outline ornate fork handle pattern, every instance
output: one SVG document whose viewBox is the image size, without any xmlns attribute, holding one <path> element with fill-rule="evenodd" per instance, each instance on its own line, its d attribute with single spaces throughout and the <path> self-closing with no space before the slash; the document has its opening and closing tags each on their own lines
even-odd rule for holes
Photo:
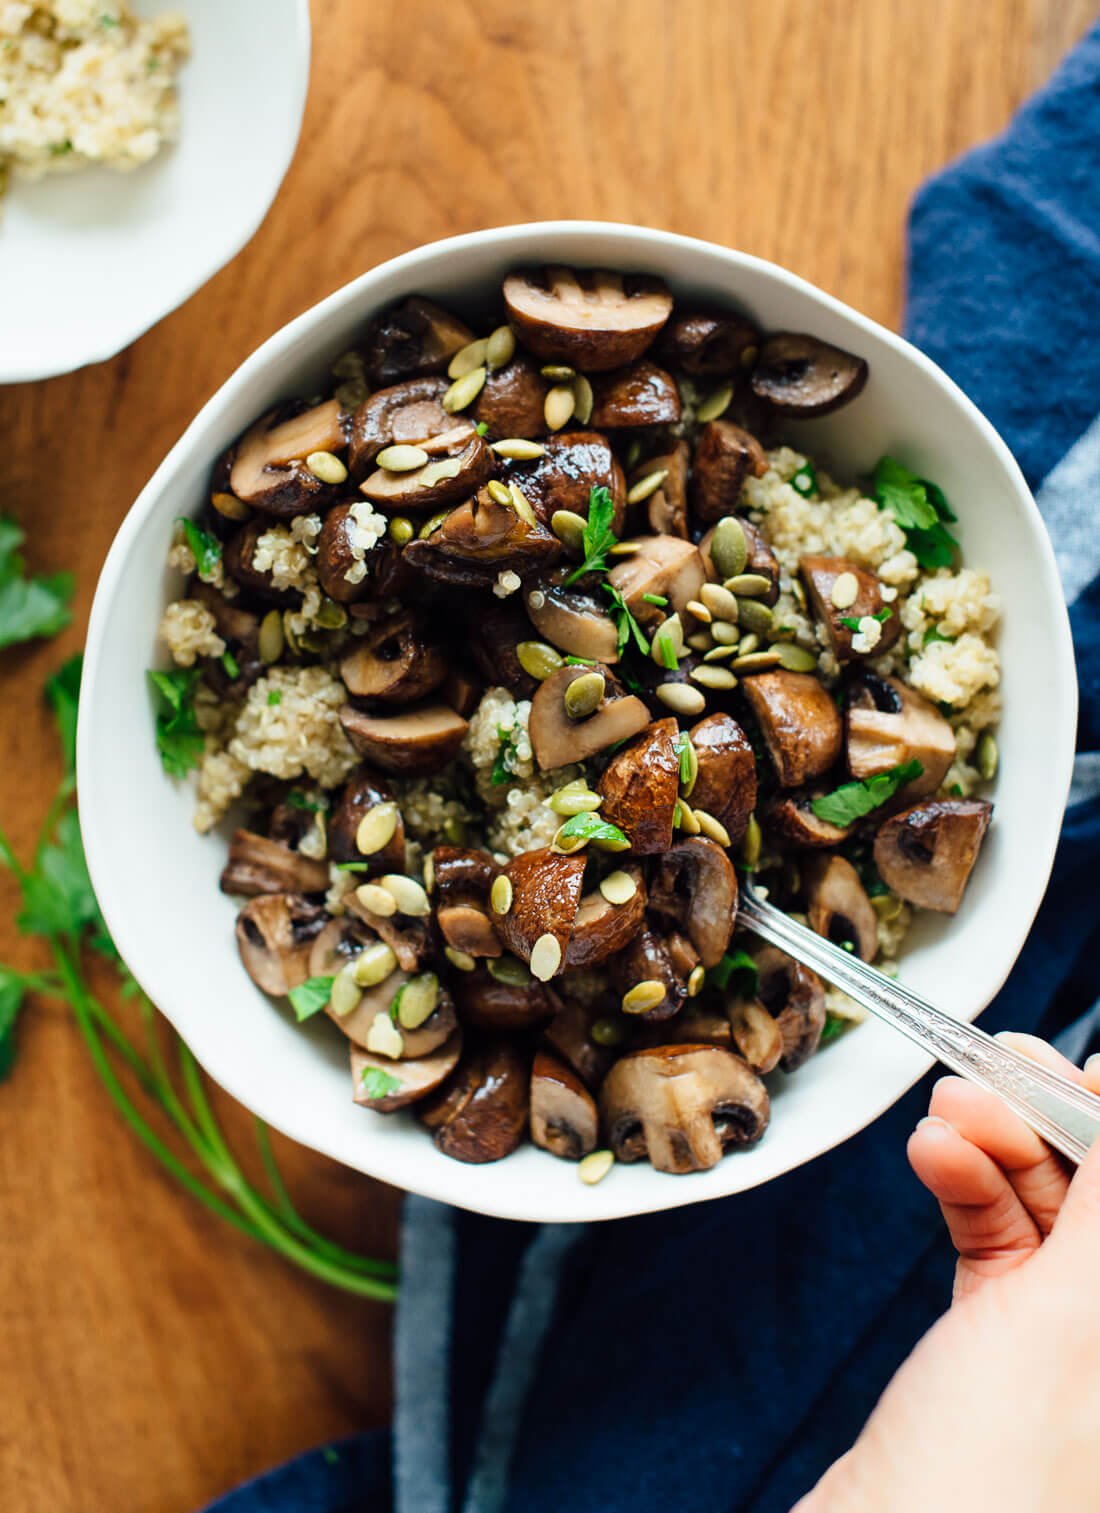
<svg viewBox="0 0 1100 1513">
<path fill-rule="evenodd" d="M 1013 1050 L 976 1027 L 955 1020 L 908 989 L 755 896 L 750 885 L 743 881 L 737 921 L 830 981 L 867 1010 L 893 1026 L 960 1075 L 994 1092 L 1052 1147 L 1078 1165 L 1100 1132 L 1100 1098 Z"/>
</svg>

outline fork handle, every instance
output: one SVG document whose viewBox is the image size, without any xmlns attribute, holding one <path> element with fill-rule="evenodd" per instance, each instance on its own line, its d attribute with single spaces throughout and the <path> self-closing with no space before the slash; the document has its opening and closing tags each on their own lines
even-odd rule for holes
<svg viewBox="0 0 1100 1513">
<path fill-rule="evenodd" d="M 976 1027 L 954 1019 L 890 978 L 755 896 L 747 886 L 741 892 L 737 922 L 818 972 L 878 1018 L 884 1019 L 955 1072 L 996 1094 L 1053 1148 L 1078 1165 L 1100 1133 L 1100 1099 L 1081 1086 L 1020 1054 Z"/>
</svg>

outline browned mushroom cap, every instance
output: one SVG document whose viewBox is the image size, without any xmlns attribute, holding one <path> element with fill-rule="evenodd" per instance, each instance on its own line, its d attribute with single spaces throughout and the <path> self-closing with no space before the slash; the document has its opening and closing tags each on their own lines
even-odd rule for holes
<svg viewBox="0 0 1100 1513">
<path fill-rule="evenodd" d="M 423 377 L 397 384 L 373 394 L 358 407 L 351 420 L 348 455 L 348 466 L 352 479 L 358 482 L 366 476 L 377 454 L 390 444 L 424 444 L 441 435 L 447 435 L 464 426 L 468 436 L 474 434 L 474 424 L 463 417 L 454 417 L 442 408 L 442 398 L 449 386 L 445 378 Z"/>
<path fill-rule="evenodd" d="M 727 1014 L 712 1006 L 704 1006 L 695 1001 L 689 1001 L 675 1019 L 649 1024 L 642 1018 L 632 1046 L 655 1047 L 686 1043 L 719 1046 L 731 1050 L 737 1050 Z"/>
<path fill-rule="evenodd" d="M 346 914 L 336 917 L 330 917 L 313 941 L 308 960 L 310 977 L 334 976 L 356 959 L 366 947 L 376 942 L 378 938 L 368 925 L 353 915 Z"/>
<path fill-rule="evenodd" d="M 582 1081 L 566 1063 L 543 1050 L 535 1055 L 531 1078 L 530 1101 L 530 1126 L 533 1143 L 562 1159 L 579 1160 L 595 1148 L 598 1135 L 598 1114 L 595 1102 Z"/>
<path fill-rule="evenodd" d="M 297 598 L 292 591 L 275 589 L 272 571 L 268 569 L 258 569 L 253 565 L 258 539 L 270 528 L 270 521 L 263 517 L 257 517 L 241 526 L 226 542 L 223 549 L 224 569 L 233 580 L 249 591 L 249 597 L 278 605 L 292 605 Z"/>
<path fill-rule="evenodd" d="M 729 1002 L 727 1024 L 737 1050 L 757 1074 L 766 1075 L 778 1065 L 784 1050 L 783 1037 L 777 1020 L 761 1003 L 743 999 L 735 999 Z"/>
<path fill-rule="evenodd" d="M 635 734 L 650 722 L 649 710 L 640 698 L 625 694 L 612 677 L 609 669 L 603 668 L 606 680 L 606 696 L 593 713 L 575 721 L 565 712 L 564 695 L 570 683 L 594 670 L 584 666 L 565 666 L 542 682 L 534 695 L 529 722 L 529 734 L 536 762 L 543 771 L 582 761 L 613 744 Z"/>
<path fill-rule="evenodd" d="M 857 872 L 850 862 L 838 855 L 816 855 L 805 860 L 802 869 L 803 888 L 806 896 L 808 922 L 815 932 L 837 944 L 848 944 L 866 962 L 872 961 L 877 951 L 877 918 Z"/>
<path fill-rule="evenodd" d="M 834 765 L 840 756 L 843 740 L 841 716 L 830 694 L 814 675 L 781 670 L 753 675 L 743 680 L 742 688 L 757 721 L 781 787 L 798 787 L 820 777 Z"/>
<path fill-rule="evenodd" d="M 687 978 L 697 961 L 694 953 L 684 954 L 671 939 L 664 938 L 651 929 L 642 929 L 611 963 L 612 982 L 621 1002 L 641 984 L 658 985 L 664 989 L 664 995 L 646 1007 L 631 1011 L 631 1017 L 642 1023 L 651 1023 L 670 1019 L 680 1011 L 687 999 Z"/>
<path fill-rule="evenodd" d="M 519 486 L 541 522 L 548 526 L 555 511 L 566 510 L 587 518 L 592 488 L 605 487 L 611 495 L 615 509 L 611 524 L 617 534 L 621 533 L 626 491 L 623 473 L 606 437 L 596 430 L 575 430 L 551 435 L 544 440 L 544 456 L 530 462 L 513 462 L 506 465 L 505 476 Z"/>
<path fill-rule="evenodd" d="M 478 677 L 475 670 L 467 666 L 451 664 L 448 668 L 447 674 L 441 689 L 443 700 L 461 716 L 468 719 L 476 709 L 485 689 L 484 680 Z"/>
<path fill-rule="evenodd" d="M 659 347 L 662 357 L 670 366 L 677 367 L 694 376 L 717 377 L 735 375 L 750 365 L 756 356 L 761 334 L 746 318 L 731 312 L 688 311 L 674 312 L 660 338 Z"/>
<path fill-rule="evenodd" d="M 917 905 L 953 915 L 959 907 L 992 814 L 993 805 L 984 799 L 925 799 L 887 820 L 879 829 L 874 842 L 874 859 L 883 880 L 894 893 Z"/>
<path fill-rule="evenodd" d="M 784 1072 L 793 1072 L 817 1050 L 826 1019 L 824 988 L 819 976 L 775 947 L 766 946 L 755 954 L 758 977 L 757 990 L 760 1003 L 776 1020 L 782 1041 L 782 1055 L 778 1064 Z"/>
<path fill-rule="evenodd" d="M 640 623 L 647 624 L 661 617 L 662 611 L 646 601 L 645 595 L 668 598 L 672 611 L 683 612 L 690 601 L 697 599 L 706 576 L 700 551 L 689 541 L 669 535 L 633 538 L 636 550 L 616 563 L 608 575 L 608 581 L 623 597 L 630 611 Z"/>
<path fill-rule="evenodd" d="M 439 771 L 456 755 L 468 728 L 468 723 L 443 703 L 428 703 L 396 714 L 369 715 L 347 704 L 340 711 L 341 724 L 352 746 L 371 763 L 383 771 L 408 777 L 425 776 Z"/>
<path fill-rule="evenodd" d="M 939 788 L 956 754 L 955 734 L 948 722 L 926 699 L 895 678 L 866 674 L 849 689 L 846 717 L 846 750 L 848 766 L 854 778 L 864 779 L 917 760 L 923 772 L 899 791 L 903 802 L 920 798 Z"/>
<path fill-rule="evenodd" d="M 473 339 L 473 334 L 464 323 L 432 302 L 420 296 L 411 296 L 398 304 L 382 311 L 368 324 L 363 343 L 363 354 L 367 376 L 374 387 L 381 387 L 419 376 L 443 371 L 450 357 Z"/>
<path fill-rule="evenodd" d="M 853 826 L 837 826 L 819 818 L 814 812 L 812 806 L 814 799 L 822 795 L 820 791 L 777 796 L 766 812 L 766 822 L 770 831 L 799 846 L 815 848 L 833 848 L 843 842 L 851 833 Z"/>
<path fill-rule="evenodd" d="M 364 923 L 391 948 L 402 971 L 409 974 L 419 973 L 433 958 L 433 940 L 429 919 L 421 917 L 411 917 L 400 912 L 382 915 L 375 913 L 363 902 L 357 890 L 345 898 L 345 908 Z"/>
<path fill-rule="evenodd" d="M 671 375 L 648 360 L 643 359 L 624 368 L 597 377 L 593 383 L 594 402 L 591 422 L 600 429 L 618 429 L 677 423 L 681 417 L 681 402 L 678 387 Z"/>
<path fill-rule="evenodd" d="M 485 424 L 494 437 L 531 439 L 542 437 L 548 429 L 545 417 L 545 400 L 552 381 L 543 377 L 538 364 L 524 352 L 519 351 L 507 365 L 489 372 L 479 395 L 468 413 L 476 424 Z"/>
<path fill-rule="evenodd" d="M 456 507 L 426 539 L 414 539 L 404 550 L 404 561 L 433 579 L 469 587 L 489 587 L 501 572 L 512 571 L 522 578 L 547 570 L 561 555 L 562 544 L 546 527 L 523 519 L 513 508 L 493 501 L 484 489 L 472 499 Z"/>
<path fill-rule="evenodd" d="M 709 839 L 691 838 L 677 843 L 659 859 L 649 887 L 649 910 L 676 922 L 690 939 L 705 967 L 713 967 L 722 959 L 732 933 L 738 900 L 737 876 L 725 851 Z"/>
<path fill-rule="evenodd" d="M 473 1164 L 498 1160 L 511 1153 L 520 1144 L 527 1126 L 529 1087 L 527 1060 L 511 1041 L 491 1039 L 466 1049 L 449 1081 L 417 1106 L 419 1121 L 431 1132 L 437 1149 L 450 1157 Z"/>
<path fill-rule="evenodd" d="M 778 562 L 761 530 L 751 521 L 745 517 L 737 516 L 746 539 L 747 559 L 743 571 L 769 579 L 771 586 L 765 595 L 760 596 L 760 602 L 771 607 L 778 600 L 780 571 Z M 721 576 L 711 558 L 710 550 L 715 531 L 713 527 L 700 540 L 699 545 L 708 578 L 717 581 Z"/>
<path fill-rule="evenodd" d="M 614 1049 L 593 1039 L 591 1034 L 594 1021 L 607 1016 L 608 1006 L 581 1001 L 569 996 L 570 980 L 567 975 L 557 981 L 556 990 L 561 1006 L 543 1032 L 543 1038 L 553 1051 L 567 1063 L 590 1089 L 597 1089 L 616 1054 Z"/>
<path fill-rule="evenodd" d="M 309 977 L 309 958 L 312 944 L 330 918 L 321 905 L 297 893 L 261 894 L 252 900 L 239 913 L 236 925 L 236 938 L 241 961 L 252 980 L 264 991 L 275 996 L 284 995 Z"/>
<path fill-rule="evenodd" d="M 747 431 L 729 421 L 715 420 L 703 426 L 695 449 L 692 496 L 693 506 L 698 519 L 714 522 L 737 509 L 745 481 L 749 476 L 760 477 L 767 471 L 767 457 L 759 441 Z"/>
<path fill-rule="evenodd" d="M 805 334 L 781 332 L 768 335 L 762 346 L 751 376 L 752 391 L 782 414 L 804 418 L 827 414 L 856 398 L 866 383 L 869 368 L 863 359 Z"/>
<path fill-rule="evenodd" d="M 484 851 L 444 845 L 435 848 L 431 856 L 434 901 L 436 905 L 436 923 L 448 945 L 471 956 L 495 958 L 501 956 L 503 950 L 489 911 L 490 890 L 499 870 L 497 863 Z"/>
<path fill-rule="evenodd" d="M 529 964 L 535 944 L 547 935 L 553 937 L 559 949 L 557 971 L 563 963 L 581 900 L 586 861 L 583 854 L 559 855 L 545 847 L 523 853 L 509 862 L 503 872 L 512 884 L 512 903 L 507 913 L 495 918 L 496 928 L 506 947 L 523 961 Z"/>
<path fill-rule="evenodd" d="M 568 364 L 585 372 L 606 371 L 636 359 L 646 350 L 668 319 L 672 309 L 672 297 L 663 283 L 656 278 L 599 270 L 580 271 L 554 266 L 513 272 L 504 280 L 503 295 L 509 318 L 521 340 L 533 353 L 547 361 Z"/>
<path fill-rule="evenodd" d="M 350 776 L 329 818 L 327 827 L 329 854 L 335 862 L 368 862 L 370 871 L 381 873 L 404 871 L 406 851 L 404 823 L 392 791 L 383 779 L 363 765 Z M 380 850 L 365 856 L 359 849 L 357 839 L 360 824 L 370 811 L 382 804 L 392 805 L 395 812 L 395 825 L 392 836 Z"/>
<path fill-rule="evenodd" d="M 352 550 L 351 535 L 354 524 L 350 516 L 350 504 L 341 504 L 336 506 L 326 514 L 318 541 L 318 549 L 315 564 L 318 580 L 324 592 L 336 602 L 347 604 L 366 597 L 370 591 L 370 583 L 366 574 L 361 577 L 355 571 L 359 561 Z M 354 572 L 359 581 L 348 580 L 348 572 Z"/>
<path fill-rule="evenodd" d="M 461 1021 L 485 1031 L 517 1031 L 544 1024 L 554 1016 L 559 1006 L 553 991 L 529 975 L 518 960 L 509 957 L 507 965 L 511 968 L 507 980 L 480 966 L 473 971 L 455 974 L 454 989 Z"/>
<path fill-rule="evenodd" d="M 648 526 L 655 534 L 666 534 L 684 538 L 688 538 L 687 499 L 690 450 L 686 441 L 678 441 L 669 452 L 652 457 L 639 467 L 639 473 L 647 475 L 660 471 L 666 474 L 660 486 L 650 497 L 647 503 Z"/>
<path fill-rule="evenodd" d="M 630 1163 L 647 1157 L 656 1169 L 677 1174 L 714 1167 L 727 1150 L 753 1144 L 761 1138 L 769 1121 L 770 1104 L 766 1087 L 744 1061 L 727 1050 L 714 1046 L 683 1044 L 636 1051 L 621 1058 L 609 1072 L 600 1091 L 600 1110 L 611 1147 L 619 1161 Z"/>
<path fill-rule="evenodd" d="M 377 623 L 365 636 L 356 638 L 353 648 L 340 662 L 340 675 L 351 696 L 395 704 L 406 704 L 423 698 L 438 689 L 446 674 L 446 664 L 442 651 L 432 638 L 423 620 L 411 609 L 401 609 Z"/>
<path fill-rule="evenodd" d="M 599 780 L 596 790 L 604 799 L 600 812 L 601 817 L 624 831 L 635 854 L 642 855 L 664 852 L 671 846 L 673 837 L 673 817 L 679 794 L 680 757 L 678 724 L 674 716 L 653 722 L 632 742 L 614 755 Z"/>
<path fill-rule="evenodd" d="M 335 486 L 326 484 L 306 468 L 304 459 L 314 452 L 343 450 L 346 442 L 342 412 L 336 399 L 288 416 L 286 405 L 267 413 L 237 443 L 230 471 L 230 489 L 238 498 L 269 515 L 287 517 L 327 506 L 336 496 Z"/>
<path fill-rule="evenodd" d="M 326 891 L 329 885 L 328 868 L 324 862 L 307 857 L 279 842 L 243 829 L 236 829 L 230 842 L 227 862 L 220 877 L 220 888 L 224 893 L 248 896 L 289 892 L 306 894 Z"/>
<path fill-rule="evenodd" d="M 439 454 L 422 466 L 408 472 L 392 472 L 379 467 L 360 484 L 361 491 L 370 502 L 380 505 L 390 512 L 420 514 L 432 512 L 472 494 L 493 476 L 496 470 L 494 455 L 481 437 L 461 427 L 448 434 L 446 445 L 439 437 Z"/>
<path fill-rule="evenodd" d="M 543 639 L 564 653 L 612 665 L 619 660 L 617 629 L 606 613 L 605 605 L 578 585 L 567 587 L 564 582 L 568 572 L 559 568 L 545 578 L 537 581 L 525 593 L 525 603 L 530 621 Z"/>
<path fill-rule="evenodd" d="M 752 748 L 740 725 L 729 714 L 717 713 L 706 717 L 691 728 L 690 738 L 698 763 L 696 780 L 690 795 L 691 805 L 716 818 L 726 829 L 735 844 L 742 838 L 757 802 L 757 784 L 755 760 Z"/>
<path fill-rule="evenodd" d="M 844 557 L 804 556 L 799 563 L 813 615 L 825 627 L 831 648 L 838 662 L 843 664 L 861 655 L 881 655 L 896 641 L 901 629 L 900 617 L 883 601 L 880 582 L 876 575 Z M 879 619 L 880 636 L 870 653 L 857 653 L 852 644 L 858 621 L 867 617 Z M 843 574 L 855 579 L 856 593 L 854 600 L 845 594 L 843 606 L 839 608 L 833 601 L 832 595 L 835 582 Z"/>
<path fill-rule="evenodd" d="M 406 1061 L 396 1066 L 387 1058 L 373 1055 L 352 1044 L 350 1048 L 354 1102 L 385 1113 L 402 1108 L 435 1091 L 453 1071 L 458 1061 L 462 1044 L 461 1030 L 456 1028 L 450 1038 L 432 1054 L 417 1060 Z M 379 1084 L 387 1091 L 372 1096 L 371 1088 Z"/>
<path fill-rule="evenodd" d="M 531 624 L 518 601 L 521 595 L 516 594 L 502 601 L 495 598 L 490 601 L 479 599 L 472 603 L 465 631 L 466 649 L 488 686 L 504 686 L 516 699 L 531 699 L 538 681 L 524 670 L 518 655 L 519 644 L 533 639 Z"/>
<path fill-rule="evenodd" d="M 576 916 L 573 932 L 566 950 L 565 964 L 568 969 L 593 968 L 625 948 L 643 927 L 647 894 L 641 870 L 637 865 L 629 865 L 622 869 L 635 884 L 635 891 L 624 904 L 611 903 L 597 888 L 582 897 Z"/>
</svg>

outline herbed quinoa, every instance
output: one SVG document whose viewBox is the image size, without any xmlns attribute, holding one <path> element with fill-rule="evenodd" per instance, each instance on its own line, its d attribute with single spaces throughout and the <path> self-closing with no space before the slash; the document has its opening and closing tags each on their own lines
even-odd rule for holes
<svg viewBox="0 0 1100 1513">
<path fill-rule="evenodd" d="M 360 346 L 336 362 L 331 395 L 277 404 L 216 461 L 202 521 L 180 521 L 168 557 L 185 582 L 159 627 L 172 667 L 152 674 L 161 760 L 174 777 L 195 771 L 198 829 L 235 817 L 221 888 L 240 902 L 236 934 L 244 970 L 301 1018 L 324 1010 L 349 1040 L 355 1100 L 383 1113 L 412 1104 L 442 1152 L 470 1162 L 503 1157 L 525 1136 L 598 1181 L 616 1157 L 678 1172 L 702 1169 L 765 1131 L 771 1071 L 793 1072 L 862 1012 L 808 969 L 737 928 L 738 872 L 787 913 L 892 975 L 916 912 L 959 907 L 993 809 L 978 793 L 996 772 L 1000 669 L 995 640 L 1000 605 L 984 572 L 962 561 L 951 505 L 937 485 L 885 456 L 862 486 L 841 483 L 782 440 L 785 418 L 820 414 L 856 399 L 868 377 L 863 360 L 801 333 L 762 333 L 735 312 L 679 310 L 657 279 L 552 268 L 509 274 L 502 291 L 508 320 L 482 335 L 418 296 L 374 317 Z M 661 1092 L 670 1076 L 714 1119 L 683 1122 Z"/>
</svg>

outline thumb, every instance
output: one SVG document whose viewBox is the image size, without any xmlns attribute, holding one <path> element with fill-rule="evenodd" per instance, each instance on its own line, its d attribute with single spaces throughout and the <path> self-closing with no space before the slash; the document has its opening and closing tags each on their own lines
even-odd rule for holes
<svg viewBox="0 0 1100 1513">
<path fill-rule="evenodd" d="M 1086 1272 L 1090 1279 L 1095 1278 L 1100 1255 L 1100 1140 L 1096 1140 L 1074 1176 L 1045 1250 L 1050 1249 L 1050 1259 Z"/>
</svg>

